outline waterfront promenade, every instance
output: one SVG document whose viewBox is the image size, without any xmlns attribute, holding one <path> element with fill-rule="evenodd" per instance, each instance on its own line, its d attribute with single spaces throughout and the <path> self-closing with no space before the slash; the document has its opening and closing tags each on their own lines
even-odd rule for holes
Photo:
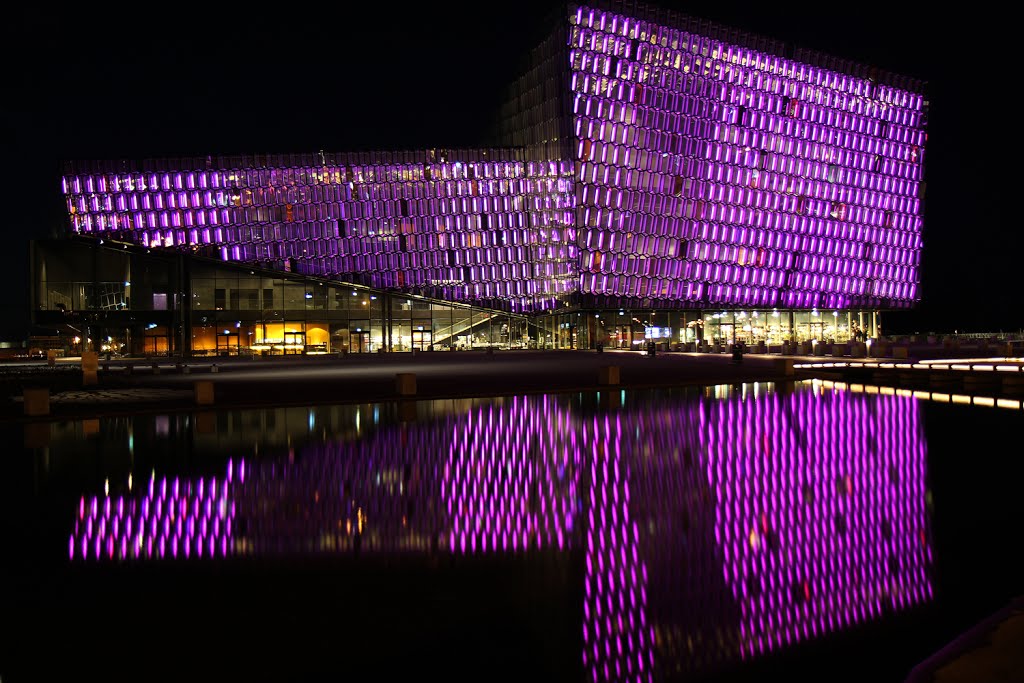
<svg viewBox="0 0 1024 683">
<path fill-rule="evenodd" d="M 80 364 L 68 358 L 49 368 L 46 363 L 7 369 L 1 416 L 11 420 L 23 414 L 22 392 L 31 386 L 50 389 L 50 417 L 117 414 L 156 410 L 187 410 L 195 407 L 194 390 L 196 381 L 212 381 L 215 407 L 245 407 L 379 402 L 403 398 L 428 399 L 621 389 L 793 380 L 793 358 L 748 354 L 737 364 L 729 354 L 646 353 L 610 351 L 500 351 L 493 353 L 469 352 L 289 357 L 177 361 L 148 359 L 101 361 L 96 385 L 84 386 Z M 403 396 L 397 392 L 396 376 L 400 374 L 415 374 L 415 393 Z M 602 367 L 618 367 L 618 383 L 602 384 Z"/>
<path fill-rule="evenodd" d="M 49 404 L 45 417 L 94 417 L 135 412 L 190 410 L 198 405 L 197 383 L 207 383 L 204 407 L 232 408 L 380 402 L 398 399 L 435 399 L 627 389 L 818 379 L 971 396 L 1024 406 L 1024 361 L 1019 357 L 988 356 L 945 360 L 933 349 L 923 349 L 920 354 L 883 358 L 865 358 L 745 353 L 739 363 L 730 353 L 701 353 L 573 350 L 553 351 L 483 351 L 197 359 L 185 361 L 166 358 L 125 358 L 101 361 L 94 383 L 85 381 L 79 358 L 58 359 L 52 366 L 45 361 L 0 363 L 0 419 L 25 419 L 24 391 L 45 388 Z M 399 375 L 415 376 L 414 381 L 401 390 L 396 382 Z"/>
</svg>

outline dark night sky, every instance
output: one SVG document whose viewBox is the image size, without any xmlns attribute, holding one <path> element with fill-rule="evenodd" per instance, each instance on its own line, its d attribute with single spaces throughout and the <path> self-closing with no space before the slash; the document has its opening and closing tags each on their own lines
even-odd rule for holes
<svg viewBox="0 0 1024 683">
<path fill-rule="evenodd" d="M 22 337 L 27 326 L 28 239 L 62 230 L 65 219 L 59 191 L 60 160 L 219 154 L 481 146 L 504 87 L 518 73 L 521 57 L 541 37 L 540 20 L 555 4 L 550 0 L 523 0 L 516 3 L 397 5 L 382 2 L 324 8 L 303 4 L 247 5 L 159 5 L 143 13 L 137 6 L 87 3 L 69 10 L 25 3 L 10 11 L 3 31 L 2 140 L 4 184 L 8 198 L 5 226 L 11 266 L 3 269 L 5 295 L 0 306 L 0 339 Z M 937 4 L 882 2 L 801 4 L 792 2 L 666 3 L 660 4 L 718 22 L 926 80 L 931 107 L 925 175 L 927 186 L 922 302 L 917 312 L 886 315 L 887 332 L 1021 329 L 1024 325 L 1024 309 L 1012 294 L 1021 291 L 1015 265 L 1024 244 L 1007 202 L 991 184 L 997 181 L 997 155 L 1007 151 L 1013 114 L 996 87 L 1006 69 L 1000 62 L 1004 49 L 988 23 L 1000 19 L 966 12 L 917 18 L 911 8 L 933 11 Z"/>
</svg>

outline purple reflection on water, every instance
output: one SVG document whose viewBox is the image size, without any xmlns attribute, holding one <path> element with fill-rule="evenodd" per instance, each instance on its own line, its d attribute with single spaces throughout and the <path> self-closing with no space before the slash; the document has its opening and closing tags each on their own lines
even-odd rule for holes
<svg viewBox="0 0 1024 683">
<path fill-rule="evenodd" d="M 932 551 L 925 497 L 926 451 L 918 403 L 912 398 L 803 390 L 784 393 L 767 390 L 724 398 L 676 398 L 632 403 L 611 412 L 589 413 L 558 397 L 522 397 L 476 402 L 431 421 L 385 425 L 359 439 L 310 444 L 289 457 L 229 463 L 225 476 L 175 482 L 154 477 L 138 498 L 81 498 L 70 513 L 75 520 L 67 551 L 73 560 L 185 557 L 193 561 L 218 555 L 346 552 L 486 554 L 578 549 L 582 554 L 582 663 L 590 679 L 650 680 L 658 670 L 701 671 L 738 656 L 755 656 L 931 600 Z"/>
<path fill-rule="evenodd" d="M 157 548 L 156 556 L 163 557 L 166 542 L 170 538 L 172 555 L 177 555 L 178 541 L 184 536 L 184 553 L 189 557 L 193 539 L 200 545 L 204 540 L 212 546 L 219 538 L 222 557 L 228 553 L 232 514 L 228 501 L 231 492 L 226 484 L 218 488 L 215 483 L 207 488 L 205 480 L 181 484 L 175 479 L 169 495 L 166 478 L 157 481 L 154 476 L 142 498 L 104 497 L 100 514 L 100 497 L 80 498 L 77 517 L 68 543 L 70 559 L 119 559 L 154 558 L 154 541 Z M 202 531 L 196 535 L 197 520 Z"/>
<path fill-rule="evenodd" d="M 881 615 L 883 609 L 902 609 L 931 599 L 929 525 L 925 504 L 925 448 L 916 400 L 902 397 L 874 397 L 839 392 L 820 394 L 769 395 L 758 400 L 709 403 L 700 415 L 707 481 L 716 493 L 715 534 L 724 554 L 723 577 L 741 609 L 740 645 L 743 655 L 753 655 Z"/>
</svg>

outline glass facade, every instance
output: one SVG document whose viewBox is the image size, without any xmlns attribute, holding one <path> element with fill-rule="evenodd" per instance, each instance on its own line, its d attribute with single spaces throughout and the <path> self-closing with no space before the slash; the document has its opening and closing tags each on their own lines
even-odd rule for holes
<svg viewBox="0 0 1024 683">
<path fill-rule="evenodd" d="M 631 318 L 666 316 L 665 324 L 645 323 L 643 337 L 695 342 L 713 328 L 716 336 L 754 340 L 857 339 L 861 330 L 877 333 L 875 311 L 913 307 L 919 299 L 927 109 L 923 83 L 712 25 L 692 18 L 624 3 L 598 3 L 603 7 L 570 6 L 530 57 L 501 111 L 500 147 L 489 149 L 193 158 L 68 164 L 63 180 L 71 233 L 114 238 L 155 250 L 188 252 L 279 272 L 349 282 L 409 297 L 416 296 L 556 319 L 538 323 L 555 348 L 623 339 L 623 321 L 610 333 L 564 315 L 590 316 L 629 310 Z M 293 311 L 358 314 L 298 285 L 277 284 L 266 281 L 198 282 L 193 295 L 204 311 L 239 311 L 232 320 L 204 319 L 196 349 L 241 348 L 243 335 L 258 345 L 290 350 L 322 347 L 335 333 L 330 326 L 305 328 Z M 370 348 L 428 346 L 444 326 L 419 329 L 411 302 L 391 340 L 366 341 Z M 55 292 L 69 300 L 88 296 L 114 308 L 127 295 L 114 280 Z M 384 311 L 369 299 L 362 322 L 384 319 Z M 279 312 L 268 326 L 249 323 L 257 311 Z"/>
<path fill-rule="evenodd" d="M 34 243 L 34 315 L 37 325 L 57 328 L 71 354 L 90 349 L 119 356 L 183 355 L 192 357 L 338 354 L 383 352 L 529 348 L 536 346 L 536 329 L 521 315 L 303 276 L 240 266 L 183 254 L 149 251 L 131 245 L 101 244 L 93 240 L 61 240 Z"/>
</svg>

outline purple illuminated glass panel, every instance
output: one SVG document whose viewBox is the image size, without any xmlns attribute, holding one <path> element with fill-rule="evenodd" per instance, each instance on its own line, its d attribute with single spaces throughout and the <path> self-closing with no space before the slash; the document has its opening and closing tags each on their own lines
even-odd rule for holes
<svg viewBox="0 0 1024 683">
<path fill-rule="evenodd" d="M 73 233 L 115 236 L 153 248 L 195 250 L 222 258 L 455 300 L 496 302 L 517 311 L 544 312 L 572 295 L 669 302 L 680 307 L 910 307 L 918 298 L 922 237 L 927 101 L 911 79 L 878 79 L 875 70 L 819 66 L 830 61 L 798 49 L 802 61 L 772 54 L 783 46 L 765 41 L 759 50 L 704 35 L 707 25 L 675 17 L 675 27 L 581 5 L 544 42 L 503 113 L 508 149 L 161 160 L 128 171 L 96 173 L 83 166 L 64 176 L 63 187 Z"/>
<path fill-rule="evenodd" d="M 916 298 L 921 250 L 925 100 L 922 95 L 876 83 L 866 75 L 858 78 L 651 22 L 580 6 L 571 16 L 570 60 L 580 258 L 580 289 L 585 293 L 715 305 L 842 308 L 863 305 L 907 306 Z"/>
<path fill-rule="evenodd" d="M 396 163 L 391 154 L 332 156 L 331 163 L 312 158 L 218 159 L 218 163 L 153 164 L 159 171 L 65 176 L 63 185 L 73 232 L 112 236 L 153 248 L 193 250 L 228 261 L 240 261 L 366 284 L 374 287 L 427 292 L 448 300 L 501 301 L 514 310 L 543 310 L 574 286 L 571 167 L 568 161 L 523 161 L 513 149 L 463 153 L 422 153 L 418 162 Z"/>
</svg>

